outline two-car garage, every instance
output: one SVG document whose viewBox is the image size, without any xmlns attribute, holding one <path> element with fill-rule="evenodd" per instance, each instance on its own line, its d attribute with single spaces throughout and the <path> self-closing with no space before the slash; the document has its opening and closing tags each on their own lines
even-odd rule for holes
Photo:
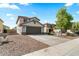
<svg viewBox="0 0 79 59">
<path fill-rule="evenodd" d="M 26 34 L 41 34 L 41 27 L 33 27 L 30 26 L 26 27 Z"/>
<path fill-rule="evenodd" d="M 40 22 L 36 21 L 37 22 L 34 21 L 32 21 L 30 22 L 26 24 L 25 23 L 26 31 L 25 30 L 26 34 L 41 34 L 43 31 L 42 32 L 43 26 Z"/>
</svg>

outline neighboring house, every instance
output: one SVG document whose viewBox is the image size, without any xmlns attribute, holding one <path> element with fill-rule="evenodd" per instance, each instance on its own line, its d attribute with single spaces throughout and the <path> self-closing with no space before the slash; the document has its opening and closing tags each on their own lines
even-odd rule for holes
<svg viewBox="0 0 79 59">
<path fill-rule="evenodd" d="M 3 28 L 7 30 L 11 28 L 10 27 L 5 25 L 3 25 Z"/>
<path fill-rule="evenodd" d="M 4 24 L 3 20 L 0 19 L 0 33 L 3 33 L 3 22 Z"/>
<path fill-rule="evenodd" d="M 43 29 L 43 25 L 39 22 L 40 20 L 36 17 L 28 17 L 22 16 L 18 16 L 17 23 L 16 21 L 17 27 L 16 25 L 17 31 L 17 33 L 22 34 L 39 34 L 44 32 Z"/>
<path fill-rule="evenodd" d="M 17 31 L 17 27 L 12 28 L 16 31 Z"/>
<path fill-rule="evenodd" d="M 48 33 L 53 32 L 55 25 L 56 24 L 52 24 L 46 23 L 44 25 L 44 33 Z"/>
<path fill-rule="evenodd" d="M 10 27 L 5 25 L 3 25 L 3 33 L 8 33 L 8 32 L 10 29 Z"/>
</svg>

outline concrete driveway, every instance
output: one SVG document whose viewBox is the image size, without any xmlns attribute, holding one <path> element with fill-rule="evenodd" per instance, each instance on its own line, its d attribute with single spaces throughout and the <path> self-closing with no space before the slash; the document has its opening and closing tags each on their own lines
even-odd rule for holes
<svg viewBox="0 0 79 59">
<path fill-rule="evenodd" d="M 63 43 L 53 46 L 43 49 L 30 53 L 25 55 L 26 56 L 79 56 L 79 38 L 76 39 L 72 40 L 71 40 L 67 42 Z"/>
<path fill-rule="evenodd" d="M 62 43 L 69 41 L 69 39 L 57 37 L 50 35 L 27 35 L 35 39 L 36 40 L 37 40 L 44 43 L 49 45 L 52 46 Z"/>
</svg>

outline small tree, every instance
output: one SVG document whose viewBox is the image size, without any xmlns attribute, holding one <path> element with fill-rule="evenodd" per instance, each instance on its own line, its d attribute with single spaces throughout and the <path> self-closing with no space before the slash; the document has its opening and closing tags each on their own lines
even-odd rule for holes
<svg viewBox="0 0 79 59">
<path fill-rule="evenodd" d="M 61 33 L 63 29 L 66 33 L 66 30 L 70 28 L 71 24 L 72 19 L 73 21 L 73 16 L 72 18 L 71 14 L 68 13 L 66 9 L 67 8 L 62 8 L 58 10 L 56 17 L 57 19 L 56 24 L 57 28 L 61 29 Z"/>
<path fill-rule="evenodd" d="M 71 31 L 72 30 L 74 32 L 79 31 L 79 22 L 74 22 L 72 25 Z"/>
</svg>

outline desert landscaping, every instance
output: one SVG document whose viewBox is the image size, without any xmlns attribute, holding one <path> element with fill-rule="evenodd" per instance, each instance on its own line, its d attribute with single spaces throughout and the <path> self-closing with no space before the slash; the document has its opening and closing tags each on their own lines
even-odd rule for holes
<svg viewBox="0 0 79 59">
<path fill-rule="evenodd" d="M 50 46 L 46 44 L 38 41 L 28 36 L 16 35 L 11 35 L 7 37 L 7 41 L 10 41 L 7 43 L 3 43 L 5 44 L 0 45 L 0 55 L 3 56 L 19 56 L 24 55 L 28 53 L 32 53 L 31 52 L 39 50 L 45 48 L 49 47 Z M 1 38 L 0 37 L 0 39 L 1 39 Z"/>
</svg>

